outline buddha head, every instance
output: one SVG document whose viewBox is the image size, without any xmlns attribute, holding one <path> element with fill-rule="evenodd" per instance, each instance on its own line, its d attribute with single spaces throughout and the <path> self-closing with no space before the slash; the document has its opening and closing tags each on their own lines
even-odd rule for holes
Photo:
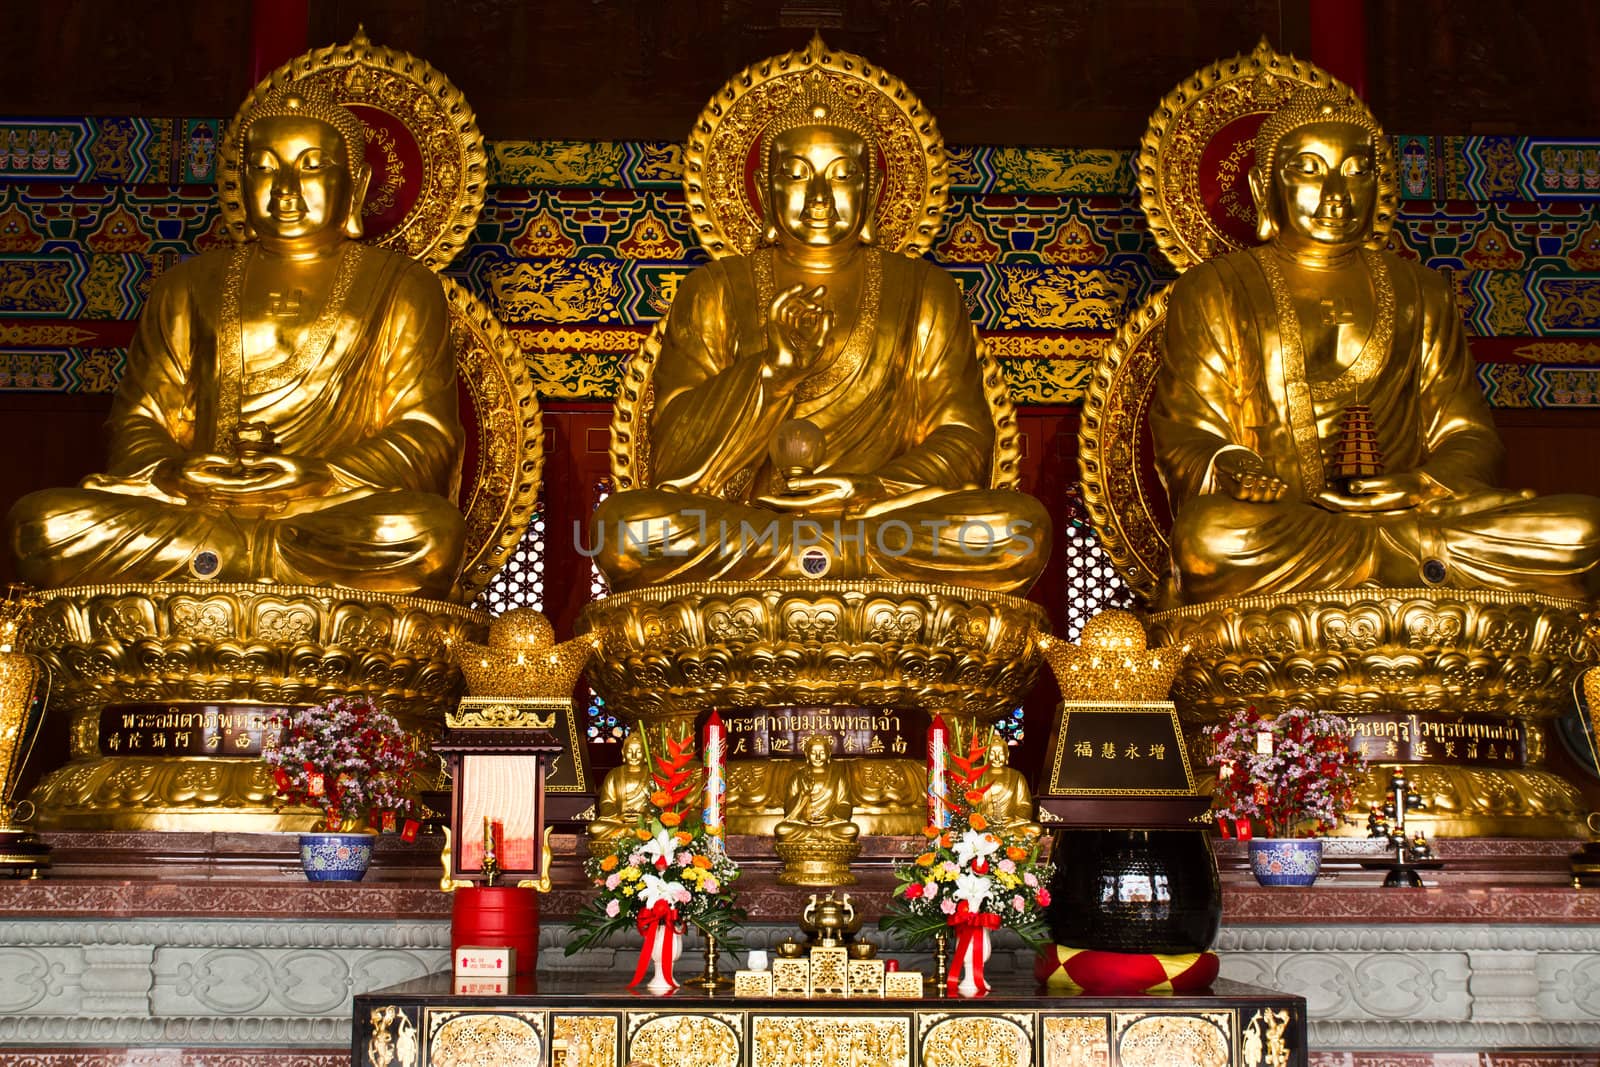
<svg viewBox="0 0 1600 1067">
<path fill-rule="evenodd" d="M 1007 766 L 1009 757 L 1009 750 L 1008 745 L 1004 737 L 996 732 L 991 735 L 986 752 L 988 765 L 991 770 L 998 770 Z"/>
<path fill-rule="evenodd" d="M 1335 249 L 1360 245 L 1371 235 L 1378 192 L 1378 143 L 1382 133 L 1372 115 L 1357 99 L 1342 91 L 1309 88 L 1301 90 L 1263 123 L 1255 142 L 1256 161 L 1248 177 L 1258 214 L 1258 236 L 1264 241 L 1277 240 L 1288 249 Z"/>
<path fill-rule="evenodd" d="M 312 251 L 362 236 L 361 207 L 371 173 L 364 160 L 364 141 L 361 124 L 349 110 L 312 91 L 298 88 L 275 93 L 251 110 L 241 124 L 242 186 L 247 233 L 295 251 Z"/>
<path fill-rule="evenodd" d="M 768 243 L 792 242 L 810 248 L 823 248 L 855 242 L 872 243 L 873 131 L 867 118 L 831 89 L 819 73 L 809 78 L 796 103 L 775 117 L 761 136 L 765 181 L 759 185 Z"/>
<path fill-rule="evenodd" d="M 645 760 L 645 747 L 642 739 L 638 733 L 634 732 L 629 734 L 624 740 L 621 752 L 625 766 L 636 771 L 643 767 Z"/>
<path fill-rule="evenodd" d="M 827 766 L 831 757 L 831 745 L 828 739 L 821 735 L 812 735 L 806 739 L 803 745 L 803 750 L 808 764 L 811 768 L 819 770 Z"/>
</svg>

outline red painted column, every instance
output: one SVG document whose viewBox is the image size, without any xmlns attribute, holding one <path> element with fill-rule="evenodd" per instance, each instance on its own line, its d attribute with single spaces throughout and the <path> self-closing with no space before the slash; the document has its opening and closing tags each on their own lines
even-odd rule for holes
<svg viewBox="0 0 1600 1067">
<path fill-rule="evenodd" d="M 258 82 L 284 63 L 307 51 L 309 0 L 252 0 L 251 41 L 251 78 L 253 83 Z"/>
<path fill-rule="evenodd" d="M 1311 40 L 1311 61 L 1348 85 L 1365 101 L 1367 90 L 1367 24 L 1364 0 L 1309 0 L 1309 17 Z"/>
</svg>

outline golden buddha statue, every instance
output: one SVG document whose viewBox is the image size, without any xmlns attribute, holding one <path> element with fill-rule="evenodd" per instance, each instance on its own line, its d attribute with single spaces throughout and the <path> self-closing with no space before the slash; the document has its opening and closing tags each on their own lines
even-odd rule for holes
<svg viewBox="0 0 1600 1067">
<path fill-rule="evenodd" d="M 1023 592 L 1042 571 L 1051 539 L 1047 511 L 1027 494 L 988 487 L 997 434 L 978 365 L 975 335 L 958 287 L 950 275 L 925 260 L 878 248 L 873 232 L 878 147 L 871 122 L 815 73 L 761 132 L 758 160 L 765 232 L 761 248 L 703 265 L 682 282 L 668 314 L 655 367 L 649 485 L 612 494 L 594 516 L 597 561 L 616 591 L 675 581 L 783 578 L 882 578 L 944 582 L 996 592 Z M 828 557 L 819 569 L 815 549 Z"/>
<path fill-rule="evenodd" d="M 1017 834 L 1042 832 L 1040 825 L 1034 821 L 1034 803 L 1031 789 L 1022 773 L 1008 766 L 1009 748 L 1005 738 L 996 733 L 991 736 L 986 750 L 987 764 L 982 783 L 987 786 L 978 809 L 985 817 L 992 829 Z"/>
<path fill-rule="evenodd" d="M 853 803 L 844 766 L 833 763 L 829 739 L 817 734 L 805 739 L 802 749 L 807 765 L 789 781 L 784 818 L 775 826 L 775 848 L 785 867 L 778 877 L 779 884 L 822 885 L 853 884 L 855 880 L 848 870 L 848 863 L 859 851 L 860 828 L 852 821 Z"/>
<path fill-rule="evenodd" d="M 18 500 L 9 517 L 9 537 L 23 580 L 44 587 L 100 582 L 155 582 L 190 579 L 337 586 L 385 592 L 447 596 L 461 565 L 467 527 L 453 502 L 463 440 L 447 303 L 439 280 L 428 268 L 399 253 L 361 244 L 360 210 L 369 177 L 362 128 L 353 113 L 307 88 L 269 96 L 241 122 L 245 219 L 256 240 L 185 261 L 160 278 L 142 315 L 110 417 L 112 439 L 109 468 L 73 488 L 41 490 Z"/>
<path fill-rule="evenodd" d="M 635 828 L 639 816 L 648 806 L 653 784 L 652 774 L 646 763 L 645 745 L 636 729 L 625 738 L 622 747 L 623 764 L 609 771 L 603 781 L 594 819 L 587 826 L 591 852 L 599 856 L 609 849 L 611 842 L 620 835 Z"/>
<path fill-rule="evenodd" d="M 1544 497 L 1494 488 L 1503 450 L 1481 392 L 1448 280 L 1434 270 L 1365 245 L 1373 235 L 1379 127 L 1361 102 L 1338 90 L 1305 88 L 1265 120 L 1256 139 L 1251 183 L 1263 244 L 1199 263 L 1173 283 L 1167 308 L 1164 361 L 1156 382 L 1151 418 L 1158 465 L 1176 514 L 1171 540 L 1178 585 L 1167 599 L 1189 605 L 1252 594 L 1425 585 L 1583 596 L 1600 556 L 1600 499 L 1574 495 Z M 1368 408 L 1383 473 L 1341 479 L 1332 465 L 1341 424 L 1356 405 Z"/>
</svg>

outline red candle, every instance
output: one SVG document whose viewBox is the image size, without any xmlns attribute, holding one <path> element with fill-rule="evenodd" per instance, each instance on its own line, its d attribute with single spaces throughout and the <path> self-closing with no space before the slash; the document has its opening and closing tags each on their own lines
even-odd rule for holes
<svg viewBox="0 0 1600 1067">
<path fill-rule="evenodd" d="M 948 815 L 944 802 L 947 792 L 946 756 L 948 732 L 941 716 L 935 715 L 928 732 L 928 825 L 940 829 L 947 825 Z"/>
<path fill-rule="evenodd" d="M 713 710 L 703 730 L 702 749 L 706 772 L 703 813 L 703 823 L 708 833 L 720 836 L 724 830 L 724 812 L 726 785 L 726 762 L 727 756 L 725 728 L 717 712 Z"/>
</svg>

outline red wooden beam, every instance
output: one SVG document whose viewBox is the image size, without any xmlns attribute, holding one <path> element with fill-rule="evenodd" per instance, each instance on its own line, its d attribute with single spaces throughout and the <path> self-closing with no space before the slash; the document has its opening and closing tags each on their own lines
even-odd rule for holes
<svg viewBox="0 0 1600 1067">
<path fill-rule="evenodd" d="M 251 41 L 251 77 L 253 83 L 258 82 L 284 63 L 306 51 L 308 47 L 309 0 L 252 0 Z"/>
<path fill-rule="evenodd" d="M 1364 0 L 1309 0 L 1309 15 L 1312 62 L 1347 84 L 1365 101 L 1367 92 L 1367 24 Z"/>
</svg>

